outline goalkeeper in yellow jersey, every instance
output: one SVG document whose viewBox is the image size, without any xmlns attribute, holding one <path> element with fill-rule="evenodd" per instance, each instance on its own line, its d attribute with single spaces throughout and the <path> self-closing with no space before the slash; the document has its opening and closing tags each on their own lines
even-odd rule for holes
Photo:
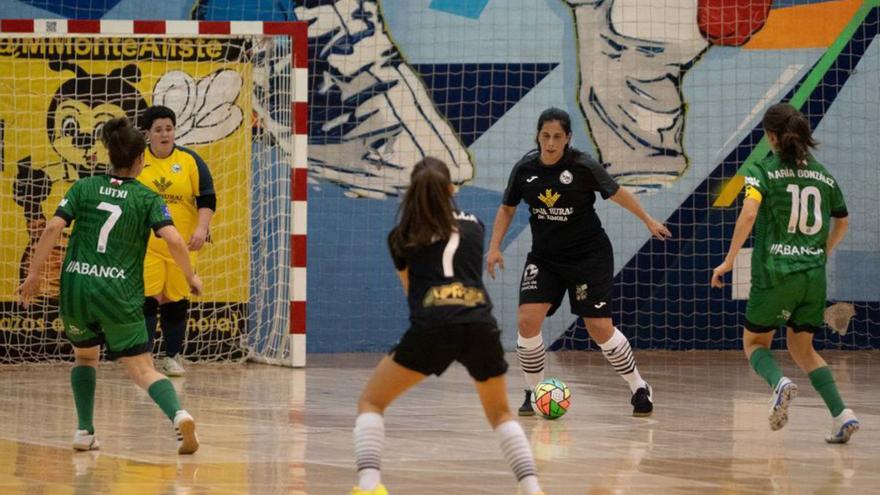
<svg viewBox="0 0 880 495">
<path fill-rule="evenodd" d="M 192 150 L 175 145 L 176 114 L 170 108 L 156 105 L 148 108 L 138 121 L 150 144 L 145 154 L 145 166 L 137 180 L 160 195 L 166 202 L 175 224 L 188 245 L 191 261 L 195 262 L 196 254 L 208 239 L 210 223 L 216 209 L 216 197 L 211 173 L 202 158 Z M 144 265 L 145 304 L 144 313 L 151 342 L 155 336 L 158 315 L 165 341 L 165 357 L 161 360 L 160 368 L 167 376 L 181 376 L 185 371 L 178 356 L 181 351 L 187 323 L 189 289 L 182 272 L 172 259 L 166 245 L 153 234 L 149 242 Z"/>
</svg>

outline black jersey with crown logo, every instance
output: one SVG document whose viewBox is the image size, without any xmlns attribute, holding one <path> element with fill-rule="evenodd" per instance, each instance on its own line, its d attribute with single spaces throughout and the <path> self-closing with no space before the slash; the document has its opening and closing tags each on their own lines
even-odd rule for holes
<svg viewBox="0 0 880 495">
<path fill-rule="evenodd" d="M 535 255 L 565 260 L 574 259 L 608 245 L 608 240 L 594 207 L 597 192 L 605 199 L 615 194 L 620 187 L 602 165 L 585 153 L 569 148 L 555 165 L 549 166 L 543 164 L 537 151 L 527 154 L 513 168 L 502 201 L 503 205 L 516 207 L 523 200 L 529 205 L 532 240 L 532 251 Z"/>
<path fill-rule="evenodd" d="M 408 301 L 410 312 L 410 320 L 414 327 L 426 328 L 466 323 L 483 323 L 498 326 L 491 313 L 492 303 L 482 281 L 484 236 L 485 232 L 484 224 L 474 215 L 463 212 L 454 212 L 458 228 L 449 239 L 416 248 L 407 249 L 403 255 L 396 256 L 392 250 L 392 258 L 397 270 L 408 269 L 409 282 Z"/>
</svg>

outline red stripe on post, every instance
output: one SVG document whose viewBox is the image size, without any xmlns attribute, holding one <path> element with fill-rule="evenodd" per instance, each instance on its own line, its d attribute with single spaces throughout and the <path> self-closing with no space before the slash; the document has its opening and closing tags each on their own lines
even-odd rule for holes
<svg viewBox="0 0 880 495">
<path fill-rule="evenodd" d="M 297 23 L 293 22 L 273 21 L 265 21 L 263 24 L 263 34 L 268 35 L 282 35 L 293 36 L 295 28 L 294 27 Z"/>
<path fill-rule="evenodd" d="M 293 40 L 293 64 L 295 68 L 308 68 L 308 23 L 304 22 L 297 22 L 294 27 Z"/>
<path fill-rule="evenodd" d="M 67 33 L 86 34 L 95 34 L 101 32 L 100 20 L 86 20 L 81 19 L 77 20 L 67 20 Z"/>
<path fill-rule="evenodd" d="M 29 33 L 33 33 L 35 29 L 34 20 L 32 19 L 4 19 L 0 21 L 0 32 Z"/>
<path fill-rule="evenodd" d="M 150 21 L 134 20 L 133 27 L 134 33 L 139 34 L 166 34 L 166 25 L 165 21 L 158 20 Z"/>
<path fill-rule="evenodd" d="M 308 134 L 308 106 L 307 102 L 294 102 L 292 111 L 294 116 L 294 134 Z M 295 89 L 299 91 L 299 88 Z"/>
<path fill-rule="evenodd" d="M 292 301 L 290 304 L 290 329 L 289 327 L 290 334 L 306 334 L 306 301 Z"/>
<path fill-rule="evenodd" d="M 293 170 L 293 174 L 291 186 L 291 195 L 292 201 L 307 201 L 308 192 L 307 185 L 308 181 L 307 168 L 297 168 Z"/>
<path fill-rule="evenodd" d="M 296 267 L 307 267 L 307 235 L 291 235 L 291 266 Z"/>
<path fill-rule="evenodd" d="M 230 22 L 226 21 L 203 21 L 199 23 L 199 34 L 212 34 L 223 35 L 230 34 L 231 29 L 230 26 Z"/>
</svg>

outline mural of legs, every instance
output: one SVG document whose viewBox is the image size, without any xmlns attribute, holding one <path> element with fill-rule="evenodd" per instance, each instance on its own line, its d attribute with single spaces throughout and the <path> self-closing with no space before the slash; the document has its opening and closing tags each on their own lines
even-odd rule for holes
<svg viewBox="0 0 880 495">
<path fill-rule="evenodd" d="M 384 27 L 379 3 L 374 0 L 326 0 L 296 3 L 296 19 L 309 22 L 310 66 L 310 130 L 309 165 L 311 175 L 348 186 L 350 191 L 359 195 L 378 198 L 397 194 L 407 187 L 411 167 L 426 154 L 435 156 L 448 163 L 454 182 L 461 183 L 472 178 L 474 173 L 472 160 L 451 127 L 438 112 L 421 80 L 406 63 Z"/>
<path fill-rule="evenodd" d="M 771 0 L 653 0 L 649 3 L 639 0 L 566 0 L 575 16 L 580 82 L 578 93 L 580 106 L 587 120 L 593 140 L 603 162 L 609 164 L 609 171 L 621 184 L 637 187 L 659 187 L 671 184 L 686 171 L 688 161 L 682 141 L 685 120 L 685 103 L 680 89 L 686 72 L 712 44 L 741 45 L 764 25 Z"/>
</svg>

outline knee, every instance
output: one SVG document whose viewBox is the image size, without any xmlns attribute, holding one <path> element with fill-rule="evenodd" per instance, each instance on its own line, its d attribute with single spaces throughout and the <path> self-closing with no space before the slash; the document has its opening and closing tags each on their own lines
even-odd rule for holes
<svg viewBox="0 0 880 495">
<path fill-rule="evenodd" d="M 518 316 L 518 326 L 520 335 L 527 338 L 533 337 L 540 334 L 542 318 L 526 313 L 520 313 Z"/>
</svg>

